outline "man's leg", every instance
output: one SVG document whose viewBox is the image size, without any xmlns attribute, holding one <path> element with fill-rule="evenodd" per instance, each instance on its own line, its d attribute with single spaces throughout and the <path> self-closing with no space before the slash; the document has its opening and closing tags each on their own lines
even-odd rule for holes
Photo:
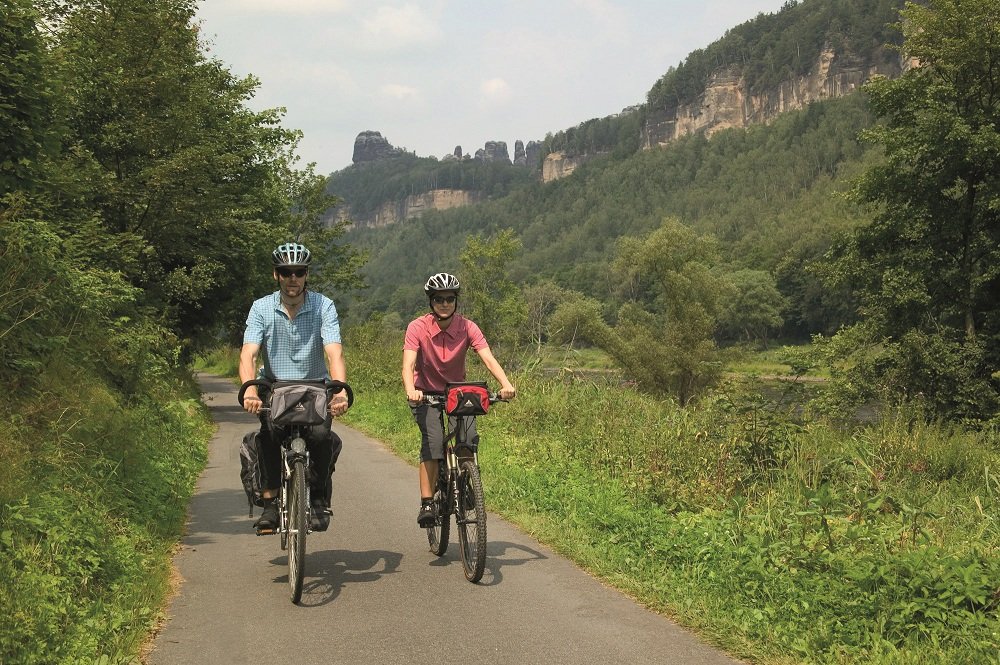
<svg viewBox="0 0 1000 665">
<path fill-rule="evenodd" d="M 329 509 L 332 504 L 332 474 L 335 469 L 335 464 L 342 449 L 342 440 L 330 427 L 330 420 L 322 425 L 311 427 L 306 433 L 306 440 L 310 455 L 310 496 L 313 515 L 312 527 L 316 532 L 328 529 L 330 515 Z"/>
<path fill-rule="evenodd" d="M 268 529 L 277 527 L 279 519 L 276 498 L 280 488 L 280 445 L 277 439 L 278 431 L 273 435 L 263 416 L 261 416 L 261 427 L 257 438 L 258 452 L 258 463 L 260 467 L 262 488 L 262 496 L 265 503 L 261 517 L 253 524 L 258 529 Z"/>
</svg>

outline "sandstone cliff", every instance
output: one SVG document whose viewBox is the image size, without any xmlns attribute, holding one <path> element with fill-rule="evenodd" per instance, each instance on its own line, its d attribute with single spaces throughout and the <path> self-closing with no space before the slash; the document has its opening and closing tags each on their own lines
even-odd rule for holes
<svg viewBox="0 0 1000 665">
<path fill-rule="evenodd" d="M 693 103 L 670 108 L 648 108 L 642 134 L 642 146 L 647 149 L 668 144 L 684 136 L 699 132 L 709 135 L 728 128 L 742 128 L 769 122 L 781 113 L 801 109 L 813 102 L 842 96 L 855 92 L 873 76 L 880 75 L 895 78 L 904 70 L 904 63 L 901 59 L 884 57 L 885 53 L 880 50 L 877 56 L 867 60 L 838 54 L 830 47 L 822 51 L 816 64 L 808 75 L 784 81 L 775 89 L 754 95 L 748 91 L 745 80 L 731 68 L 719 69 L 710 79 L 702 95 Z"/>
<path fill-rule="evenodd" d="M 640 144 L 644 150 L 667 145 L 683 137 L 700 132 L 708 136 L 725 129 L 749 127 L 756 124 L 766 124 L 782 113 L 804 108 L 812 102 L 839 97 L 855 92 L 873 76 L 880 75 L 895 78 L 912 65 L 886 49 L 877 49 L 865 58 L 837 53 L 831 48 L 824 48 L 809 74 L 784 81 L 775 88 L 759 94 L 752 94 L 738 68 L 733 66 L 720 68 L 713 73 L 704 90 L 694 102 L 670 107 L 635 107 L 622 113 L 645 113 Z M 570 175 L 583 163 L 604 153 L 571 154 L 564 151 L 556 151 L 544 156 L 541 176 L 544 183 Z"/>
<path fill-rule="evenodd" d="M 386 202 L 379 206 L 374 213 L 364 219 L 359 220 L 353 219 L 349 204 L 343 204 L 334 208 L 333 219 L 337 222 L 347 222 L 364 226 L 383 227 L 413 218 L 417 218 L 429 210 L 442 210 L 474 204 L 483 201 L 484 197 L 480 192 L 449 189 L 437 189 L 409 196 L 402 200 Z"/>
</svg>

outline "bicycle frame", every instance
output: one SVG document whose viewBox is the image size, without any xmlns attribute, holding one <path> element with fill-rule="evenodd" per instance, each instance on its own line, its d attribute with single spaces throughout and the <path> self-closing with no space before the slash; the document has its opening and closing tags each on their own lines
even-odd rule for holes
<svg viewBox="0 0 1000 665">
<path fill-rule="evenodd" d="M 283 429 L 287 427 L 288 434 L 280 439 L 281 475 L 278 503 L 279 522 L 276 529 L 257 529 L 257 536 L 279 533 L 281 550 L 288 550 L 289 581 L 292 602 L 297 604 L 301 597 L 304 571 L 306 536 L 311 533 L 312 513 L 311 489 L 308 480 L 310 473 L 311 460 L 304 434 L 306 429 L 316 423 L 317 409 L 303 409 L 303 401 L 293 401 L 291 412 L 301 411 L 301 415 L 294 416 L 295 422 L 280 425 Z M 331 394 L 345 390 L 349 407 L 353 400 L 353 394 L 348 384 L 337 381 L 327 381 L 321 383 L 325 388 L 328 402 Z M 244 383 L 240 388 L 238 400 L 242 407 L 246 389 L 252 385 L 260 386 L 270 393 L 273 383 L 262 380 L 254 380 Z M 274 438 L 279 426 L 272 421 L 270 394 L 267 394 L 267 406 L 261 408 L 261 413 L 267 413 L 266 424 Z M 314 385 L 318 382 L 282 382 Z M 304 400 L 304 395 L 299 393 L 293 399 Z"/>
<path fill-rule="evenodd" d="M 281 537 L 281 550 L 287 549 L 287 538 L 292 528 L 289 522 L 288 506 L 291 500 L 290 496 L 292 471 L 297 461 L 302 461 L 307 475 L 309 474 L 311 463 L 305 440 L 299 427 L 293 426 L 292 433 L 280 443 L 282 465 L 279 506 L 279 524 L 278 531 Z M 312 515 L 311 495 L 311 489 L 307 483 L 305 487 L 305 502 L 307 507 L 306 520 L 308 534 L 312 532 L 310 527 Z M 258 531 L 258 535 L 266 535 L 263 531 Z"/>
<path fill-rule="evenodd" d="M 486 516 L 481 478 L 479 473 L 478 450 L 471 448 L 467 442 L 468 430 L 474 416 L 449 416 L 444 412 L 444 398 L 436 395 L 425 395 L 423 402 L 430 407 L 442 410 L 445 452 L 444 459 L 438 463 L 438 477 L 434 493 L 434 498 L 438 514 L 433 525 L 426 529 L 431 552 L 439 556 L 443 555 L 447 549 L 452 514 L 455 519 L 465 575 L 470 582 L 478 582 L 484 573 L 486 540 Z M 488 397 L 491 404 L 502 400 L 492 392 Z M 454 428 L 450 419 L 455 418 Z"/>
</svg>

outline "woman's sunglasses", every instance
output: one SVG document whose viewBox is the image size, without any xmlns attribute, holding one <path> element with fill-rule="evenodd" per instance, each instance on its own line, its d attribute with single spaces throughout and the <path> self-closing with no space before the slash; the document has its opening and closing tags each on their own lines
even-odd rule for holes
<svg viewBox="0 0 1000 665">
<path fill-rule="evenodd" d="M 453 295 L 451 296 L 434 296 L 431 301 L 435 304 L 451 304 L 455 302 L 457 297 Z"/>
<path fill-rule="evenodd" d="M 297 268 L 295 269 L 280 267 L 276 269 L 276 270 L 279 275 L 283 277 L 288 278 L 294 275 L 295 277 L 302 278 L 307 274 L 308 270 L 307 268 Z"/>
</svg>

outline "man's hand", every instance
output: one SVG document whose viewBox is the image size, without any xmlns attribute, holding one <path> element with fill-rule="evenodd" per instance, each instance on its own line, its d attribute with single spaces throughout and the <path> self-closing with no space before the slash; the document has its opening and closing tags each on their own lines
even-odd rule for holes
<svg viewBox="0 0 1000 665">
<path fill-rule="evenodd" d="M 418 404 L 422 401 L 424 396 L 422 391 L 415 388 L 411 390 L 407 390 L 407 400 L 412 404 Z"/>
<path fill-rule="evenodd" d="M 262 406 L 262 401 L 256 393 L 250 395 L 248 390 L 244 396 L 243 407 L 249 413 L 255 414 L 259 413 Z"/>
<path fill-rule="evenodd" d="M 348 409 L 348 400 L 346 395 L 342 393 L 338 393 L 332 397 L 328 405 L 331 416 L 336 417 L 344 414 Z"/>
<path fill-rule="evenodd" d="M 513 399 L 516 395 L 516 388 L 512 385 L 506 387 L 502 387 L 499 393 L 500 397 L 505 400 L 509 400 Z"/>
</svg>

